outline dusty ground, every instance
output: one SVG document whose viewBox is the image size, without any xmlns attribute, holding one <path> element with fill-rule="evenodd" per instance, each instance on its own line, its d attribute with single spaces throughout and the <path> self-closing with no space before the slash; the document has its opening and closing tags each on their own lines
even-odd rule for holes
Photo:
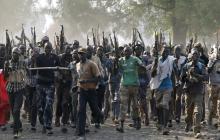
<svg viewBox="0 0 220 140">
<path fill-rule="evenodd" d="M 128 127 L 126 123 L 125 131 L 126 132 L 122 134 L 115 131 L 115 127 L 110 120 L 107 120 L 105 124 L 101 126 L 103 127 L 102 128 L 98 130 L 93 127 L 95 126 L 90 126 L 90 132 L 86 134 L 86 135 L 85 139 L 90 140 L 178 140 L 193 140 L 193 132 L 187 133 L 184 130 L 184 124 L 183 119 L 180 124 L 177 125 L 174 121 L 170 132 L 171 132 L 169 136 L 164 136 L 159 133 L 155 128 L 155 124 L 152 120 L 150 126 L 143 126 L 141 130 L 136 130 L 133 128 Z M 33 133 L 30 129 L 30 124 L 26 121 L 24 120 L 23 126 L 24 130 L 22 134 L 21 140 L 75 140 L 80 138 L 75 136 L 74 135 L 74 129 L 69 127 L 68 129 L 68 133 L 67 134 L 63 134 L 60 130 L 61 128 L 54 127 L 53 132 L 54 130 L 54 134 L 51 136 L 47 136 L 46 134 L 42 134 L 41 131 L 41 127 L 39 126 L 37 127 L 37 131 Z M 202 130 L 203 137 L 202 139 L 218 140 L 219 139 L 220 140 L 220 133 L 216 130 L 208 130 L 208 126 L 204 126 Z M 13 139 L 12 130 L 12 129 L 8 127 L 7 131 L 4 132 L 0 131 L 0 140 L 9 140 Z"/>
</svg>

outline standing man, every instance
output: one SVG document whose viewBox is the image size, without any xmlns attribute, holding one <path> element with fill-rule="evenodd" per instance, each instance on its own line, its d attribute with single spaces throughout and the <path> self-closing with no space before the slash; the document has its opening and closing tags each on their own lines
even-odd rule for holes
<svg viewBox="0 0 220 140">
<path fill-rule="evenodd" d="M 39 70 L 38 73 L 37 88 L 36 86 L 38 97 L 38 110 L 41 123 L 43 126 L 42 133 L 46 133 L 48 130 L 48 135 L 49 135 L 53 134 L 52 130 L 52 126 L 53 108 L 54 99 L 55 89 L 55 76 L 54 71 L 50 70 L 46 69 L 48 70 Z M 37 67 L 55 67 L 60 65 L 58 56 L 54 54 L 51 53 L 52 49 L 52 45 L 50 42 L 46 42 L 44 47 L 45 53 L 41 54 L 37 57 L 36 64 Z"/>
<path fill-rule="evenodd" d="M 147 97 L 147 90 L 149 82 L 149 79 L 148 74 L 146 68 L 140 67 L 138 69 L 139 80 L 140 84 L 139 88 L 138 99 L 140 106 L 140 111 L 141 109 L 144 114 L 145 118 L 145 120 L 144 121 L 146 126 L 150 125 L 149 124 L 148 109 L 148 105 L 146 97 Z M 135 49 L 135 53 L 136 57 L 138 57 L 142 62 L 146 67 L 148 64 L 148 60 L 146 56 L 142 55 L 143 50 L 143 46 L 142 48 L 141 44 L 137 44 L 139 45 L 136 45 Z"/>
<path fill-rule="evenodd" d="M 215 125 L 217 128 L 220 121 L 220 51 L 218 46 L 217 46 L 213 49 L 215 49 L 215 57 L 210 57 L 210 59 L 208 65 L 209 80 L 209 84 L 211 89 L 211 91 L 209 95 L 209 107 L 208 124 L 210 126 Z M 218 113 L 217 111 L 218 108 Z M 216 121 L 213 121 L 214 120 Z M 213 123 L 214 122 L 216 123 Z"/>
<path fill-rule="evenodd" d="M 186 122 L 186 126 L 185 131 L 188 132 L 191 128 L 193 125 L 193 130 L 195 138 L 200 138 L 201 136 L 201 131 L 200 133 L 201 128 L 200 123 L 202 119 L 203 105 L 202 105 L 204 90 L 204 81 L 205 81 L 207 77 L 205 70 L 205 66 L 201 63 L 199 61 L 199 53 L 196 49 L 192 49 L 191 52 L 191 61 L 187 63 L 186 64 L 183 68 L 183 70 L 181 76 L 182 82 L 184 82 L 184 88 L 186 92 L 186 98 L 185 96 L 186 104 L 186 116 L 185 120 Z"/>
<path fill-rule="evenodd" d="M 96 64 L 93 62 L 87 59 L 87 49 L 83 48 L 80 48 L 78 52 L 79 56 L 80 62 L 76 64 L 77 74 L 78 72 L 79 77 L 78 82 L 79 94 L 79 98 L 78 117 L 77 126 L 76 135 L 80 136 L 84 136 L 85 134 L 86 113 L 86 106 L 87 102 L 88 102 L 95 119 L 96 119 L 95 122 L 100 122 L 100 118 L 103 116 L 97 104 L 96 95 L 96 87 L 101 77 L 99 70 Z"/>
<path fill-rule="evenodd" d="M 172 87 L 174 87 L 175 101 L 175 119 L 177 123 L 180 123 L 181 116 L 182 104 L 182 98 L 181 100 L 183 93 L 183 84 L 182 84 L 180 79 L 180 75 L 182 71 L 183 67 L 187 61 L 186 57 L 181 55 L 181 47 L 182 49 L 181 45 L 177 45 L 176 47 L 175 45 L 174 52 L 174 57 L 176 58 L 174 62 L 174 72 L 175 81 L 174 83 L 176 84 Z"/>
<path fill-rule="evenodd" d="M 151 81 L 154 85 L 155 83 L 155 91 L 154 95 L 156 100 L 156 104 L 158 119 L 158 130 L 161 130 L 162 128 L 162 134 L 165 135 L 169 135 L 169 131 L 167 127 L 167 125 L 169 118 L 169 103 L 171 100 L 171 93 L 173 89 L 172 83 L 171 76 L 173 69 L 173 65 L 174 57 L 169 55 L 170 53 L 170 48 L 165 45 L 164 44 L 162 51 L 161 56 L 159 59 L 155 59 L 153 66 L 152 73 L 152 77 L 155 79 L 151 79 Z"/>
<path fill-rule="evenodd" d="M 6 89 L 9 95 L 10 102 L 12 114 L 14 122 L 14 137 L 16 140 L 19 136 L 20 138 L 20 133 L 22 130 L 22 124 L 20 118 L 20 113 L 23 102 L 23 94 L 25 93 L 26 81 L 26 72 L 25 65 L 24 61 L 19 61 L 20 50 L 16 47 L 14 47 L 12 51 L 12 59 L 8 62 L 5 63 L 4 71 L 4 75 L 6 79 L 7 82 Z"/>
<path fill-rule="evenodd" d="M 121 101 L 121 105 L 120 108 L 121 112 L 120 117 L 120 125 L 115 129 L 118 131 L 122 133 L 124 132 L 124 124 L 126 113 L 127 113 L 128 103 L 129 98 L 131 99 L 133 106 L 132 104 L 133 110 L 133 114 L 132 118 L 134 119 L 136 125 L 134 126 L 137 130 L 141 128 L 141 121 L 139 116 L 138 105 L 137 95 L 138 95 L 139 80 L 138 75 L 138 70 L 139 66 L 140 66 L 144 67 L 140 59 L 134 56 L 131 56 L 132 52 L 131 48 L 129 47 L 125 47 L 124 50 L 124 57 L 120 58 L 119 63 L 119 68 L 122 73 L 122 77 L 121 81 L 120 90 L 121 98 L 120 96 Z"/>
<path fill-rule="evenodd" d="M 72 81 L 71 72 L 69 71 L 63 70 L 65 71 L 60 71 L 59 83 L 58 86 L 56 94 L 57 96 L 56 114 L 55 125 L 58 126 L 60 125 L 60 118 L 62 115 L 62 124 L 63 124 L 62 128 L 62 132 L 65 133 L 67 132 L 67 128 L 66 127 L 69 119 L 70 107 L 71 100 L 70 95 L 71 85 Z M 65 48 L 65 53 L 60 55 L 60 64 L 62 67 L 66 67 L 69 66 L 70 62 L 72 62 L 72 60 L 71 49 L 69 45 L 66 45 Z"/>
</svg>

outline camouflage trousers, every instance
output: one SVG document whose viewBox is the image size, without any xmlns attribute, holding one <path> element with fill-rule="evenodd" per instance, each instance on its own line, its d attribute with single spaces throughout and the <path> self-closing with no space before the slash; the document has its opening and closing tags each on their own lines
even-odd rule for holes
<svg viewBox="0 0 220 140">
<path fill-rule="evenodd" d="M 156 108 L 163 108 L 169 110 L 169 103 L 171 99 L 171 95 L 172 89 L 169 89 L 165 90 L 156 90 L 155 94 L 154 94 L 156 102 Z"/>
<path fill-rule="evenodd" d="M 196 133 L 200 132 L 201 127 L 200 124 L 202 118 L 203 110 L 203 94 L 201 93 L 193 93 L 189 91 L 187 91 L 185 95 L 186 109 L 186 116 L 185 120 L 187 124 L 187 125 L 192 126 L 193 126 L 193 130 L 195 134 Z"/>
<path fill-rule="evenodd" d="M 220 85 L 210 85 L 210 88 L 211 90 L 209 94 L 209 104 L 208 108 L 209 106 L 209 112 L 210 110 L 209 114 L 209 118 L 211 119 L 214 118 L 218 118 L 218 122 L 220 122 Z M 218 114 L 217 112 L 218 109 Z"/>
<path fill-rule="evenodd" d="M 135 119 L 139 117 L 138 104 L 138 99 L 137 101 L 138 93 L 138 86 L 121 86 L 120 89 L 120 94 L 121 98 L 120 96 L 121 102 L 120 109 L 121 113 L 120 111 L 120 117 L 123 122 L 125 119 L 126 114 L 127 112 L 128 104 L 128 100 L 131 99 L 132 105 L 132 112 L 133 110 L 132 114 L 133 116 L 131 117 Z"/>
<path fill-rule="evenodd" d="M 48 129 L 52 129 L 52 125 L 53 111 L 53 107 L 54 99 L 55 89 L 54 85 L 37 85 L 36 90 L 37 88 L 37 103 L 39 118 L 40 122 L 43 126 L 44 127 Z"/>
</svg>

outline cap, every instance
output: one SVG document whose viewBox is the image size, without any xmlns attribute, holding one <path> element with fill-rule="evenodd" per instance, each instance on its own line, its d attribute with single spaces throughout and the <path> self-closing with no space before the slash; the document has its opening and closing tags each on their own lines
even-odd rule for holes
<svg viewBox="0 0 220 140">
<path fill-rule="evenodd" d="M 18 47 L 14 47 L 12 50 L 12 53 L 15 53 L 20 54 L 20 49 Z"/>
</svg>

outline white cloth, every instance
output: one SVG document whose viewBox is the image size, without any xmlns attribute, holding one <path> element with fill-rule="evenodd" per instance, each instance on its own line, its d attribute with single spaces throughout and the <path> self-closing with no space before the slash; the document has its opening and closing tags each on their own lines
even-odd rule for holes
<svg viewBox="0 0 220 140">
<path fill-rule="evenodd" d="M 161 61 L 162 57 L 160 57 L 158 64 L 157 71 L 157 75 L 155 77 L 151 78 L 150 85 L 151 90 L 157 89 L 160 85 L 163 80 L 168 76 L 170 77 L 172 73 L 173 67 L 173 63 L 175 59 L 176 58 L 172 56 L 168 56 L 166 60 L 163 62 Z"/>
</svg>

